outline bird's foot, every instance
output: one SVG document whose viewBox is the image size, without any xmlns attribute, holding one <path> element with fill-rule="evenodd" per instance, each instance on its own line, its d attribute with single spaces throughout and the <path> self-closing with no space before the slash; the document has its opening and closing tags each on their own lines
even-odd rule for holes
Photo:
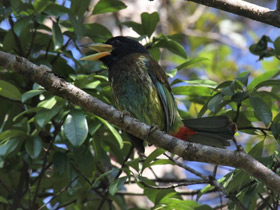
<svg viewBox="0 0 280 210">
<path fill-rule="evenodd" d="M 120 119 L 123 123 L 123 121 L 125 116 L 131 116 L 130 112 L 126 111 L 128 110 L 124 110 L 121 112 Z"/>
<path fill-rule="evenodd" d="M 156 125 L 152 125 L 150 128 L 148 135 L 149 137 L 153 131 L 154 133 L 154 131 L 159 129 L 160 128 Z"/>
</svg>

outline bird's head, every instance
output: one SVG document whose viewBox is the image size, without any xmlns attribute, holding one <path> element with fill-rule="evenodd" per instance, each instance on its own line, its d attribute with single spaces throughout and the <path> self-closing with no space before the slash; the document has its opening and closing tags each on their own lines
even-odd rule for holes
<svg viewBox="0 0 280 210">
<path fill-rule="evenodd" d="M 91 44 L 85 47 L 97 51 L 97 53 L 81 58 L 81 60 L 98 60 L 102 61 L 105 65 L 109 67 L 124 57 L 130 54 L 136 53 L 140 53 L 149 54 L 145 47 L 138 42 L 132 39 L 125 37 L 121 36 L 117 36 L 109 39 L 103 44 Z"/>
</svg>

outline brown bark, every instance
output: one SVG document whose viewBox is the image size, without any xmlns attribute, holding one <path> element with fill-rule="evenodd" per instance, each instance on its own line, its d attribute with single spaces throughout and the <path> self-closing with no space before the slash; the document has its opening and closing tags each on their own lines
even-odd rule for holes
<svg viewBox="0 0 280 210">
<path fill-rule="evenodd" d="M 271 10 L 268 8 L 263 7 L 241 0 L 233 0 L 235 1 L 229 0 L 187 0 L 210 7 L 211 7 L 225 11 L 241 16 L 245 17 L 264 23 L 280 28 L 280 12 L 276 10 Z"/>
</svg>

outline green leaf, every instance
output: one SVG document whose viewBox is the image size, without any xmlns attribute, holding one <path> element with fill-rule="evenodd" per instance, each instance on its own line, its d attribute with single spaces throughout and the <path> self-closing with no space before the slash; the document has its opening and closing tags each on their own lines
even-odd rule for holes
<svg viewBox="0 0 280 210">
<path fill-rule="evenodd" d="M 154 60 L 159 61 L 160 57 L 161 54 L 160 49 L 155 47 L 156 48 L 152 48 L 148 49 L 149 53 L 150 53 Z"/>
<path fill-rule="evenodd" d="M 20 36 L 22 31 L 26 28 L 29 23 L 30 23 L 31 17 L 27 16 L 28 17 L 24 17 L 15 23 L 14 28 L 13 28 L 16 35 L 19 36 Z"/>
<path fill-rule="evenodd" d="M 18 49 L 17 48 L 14 36 L 12 30 L 10 30 L 6 33 L 5 34 L 3 42 L 3 50 L 6 51 L 10 51 L 14 49 Z"/>
<path fill-rule="evenodd" d="M 250 72 L 244 72 L 240 74 L 239 74 L 237 78 L 236 79 L 240 81 L 243 85 L 247 86 L 249 75 L 250 77 Z"/>
<path fill-rule="evenodd" d="M 168 165 L 166 164 L 174 165 L 174 162 L 168 159 L 159 159 L 161 160 L 156 160 L 149 164 L 151 165 L 148 166 L 161 165 Z"/>
<path fill-rule="evenodd" d="M 208 58 L 200 57 L 196 57 L 198 58 L 191 59 L 183 63 L 176 67 L 176 68 L 178 71 L 182 69 L 187 67 L 188 66 L 198 63 L 199 63 L 203 61 L 209 61 L 209 60 Z"/>
<path fill-rule="evenodd" d="M 69 13 L 70 12 L 69 8 L 67 8 L 61 5 L 55 4 L 50 4 L 50 6 L 49 4 L 44 12 L 48 14 L 56 17 L 60 17 L 61 16 Z"/>
<path fill-rule="evenodd" d="M 183 46 L 177 42 L 171 39 L 164 35 L 163 35 L 158 39 L 155 40 L 159 41 L 155 43 L 155 45 L 156 47 L 165 48 L 174 53 L 184 58 L 187 58 L 187 55 L 185 50 Z"/>
<path fill-rule="evenodd" d="M 211 190 L 215 188 L 215 187 L 209 184 L 208 185 L 201 189 L 197 195 L 196 200 L 197 202 L 201 196 Z"/>
<path fill-rule="evenodd" d="M 86 35 L 90 37 L 94 42 L 103 42 L 107 40 L 112 37 L 112 33 L 106 27 L 102 25 L 97 23 L 92 23 L 94 24 L 87 24 L 86 27 L 87 30 Z"/>
<path fill-rule="evenodd" d="M 264 123 L 267 127 L 268 126 L 272 119 L 272 113 L 269 106 L 265 103 L 265 101 L 259 97 L 255 96 L 250 96 L 250 102 L 255 112 L 256 116 L 260 118 Z"/>
<path fill-rule="evenodd" d="M 141 159 L 138 158 L 136 158 L 131 160 L 127 162 L 126 161 L 126 165 L 131 167 L 137 171 L 138 173 L 139 169 L 139 160 Z"/>
<path fill-rule="evenodd" d="M 35 89 L 37 90 L 32 90 L 28 91 L 23 94 L 22 95 L 21 100 L 23 103 L 27 101 L 29 99 L 42 93 L 46 91 L 42 89 Z"/>
<path fill-rule="evenodd" d="M 274 49 L 268 47 L 268 42 L 272 42 L 270 38 L 269 37 L 264 35 L 259 41 L 257 44 L 255 44 L 251 45 L 249 49 L 251 53 L 255 55 L 260 55 L 259 60 L 263 59 L 265 57 L 269 57 L 274 55 L 275 53 Z"/>
<path fill-rule="evenodd" d="M 265 81 L 269 79 L 273 78 L 278 75 L 279 75 L 280 71 L 277 69 L 278 70 L 270 71 L 266 72 L 260 75 L 253 80 L 248 86 L 248 90 L 251 91 L 256 88 L 256 86 Z"/>
<path fill-rule="evenodd" d="M 63 175 L 69 165 L 69 160 L 68 156 L 64 153 L 62 152 L 56 151 L 53 156 L 52 161 L 54 166 L 54 170 L 59 174 L 57 175 Z"/>
<path fill-rule="evenodd" d="M 126 8 L 127 7 L 123 2 L 115 0 L 100 0 L 95 6 L 93 10 L 93 14 L 100 14 L 110 12 L 115 12 Z"/>
<path fill-rule="evenodd" d="M 57 102 L 56 97 L 54 96 L 48 99 L 46 99 L 39 103 L 37 106 L 40 107 L 48 109 L 52 109 L 55 105 Z"/>
<path fill-rule="evenodd" d="M 126 27 L 130 27 L 137 33 L 141 36 L 143 36 L 145 33 L 142 25 L 133 21 L 126 21 L 128 22 L 124 22 L 121 24 L 128 26 Z"/>
<path fill-rule="evenodd" d="M 14 123 L 15 122 L 22 116 L 26 114 L 33 113 L 35 113 L 41 110 L 43 108 L 39 107 L 33 107 L 35 108 L 31 108 L 27 110 L 20 113 L 13 118 Z"/>
<path fill-rule="evenodd" d="M 98 80 L 96 81 L 94 81 L 89 83 L 84 86 L 83 85 L 83 89 L 95 89 L 102 83 Z"/>
<path fill-rule="evenodd" d="M 255 145 L 249 152 L 248 154 L 252 156 L 254 158 L 258 160 L 260 160 L 262 157 L 263 149 L 264 145 L 264 141 L 261 141 Z"/>
<path fill-rule="evenodd" d="M 223 102 L 223 98 L 222 94 L 216 94 L 216 95 L 212 97 L 209 101 L 207 106 L 210 111 L 214 113 L 218 112 L 219 110 L 219 108 L 222 102 Z"/>
<path fill-rule="evenodd" d="M 56 50 L 58 50 L 63 44 L 63 36 L 61 32 L 61 30 L 58 24 L 58 23 L 53 21 L 52 32 L 52 36 L 54 44 L 55 51 Z"/>
<path fill-rule="evenodd" d="M 2 96 L 13 100 L 17 100 L 20 101 L 21 99 L 21 94 L 17 87 L 10 83 L 3 80 L 0 80 L 0 96 Z"/>
<path fill-rule="evenodd" d="M 3 203 L 8 205 L 9 204 L 8 200 L 4 197 L 0 196 L 0 203 Z"/>
<path fill-rule="evenodd" d="M 42 12 L 46 9 L 48 5 L 52 4 L 52 1 L 48 0 L 35 0 L 33 4 L 34 9 L 35 9 L 38 14 Z"/>
<path fill-rule="evenodd" d="M 169 199 L 165 199 L 163 203 L 166 204 L 166 205 L 164 209 L 167 210 L 179 209 L 192 210 L 213 210 L 210 206 L 206 205 L 202 205 L 194 201 L 188 200 L 181 200 L 177 198 L 167 198 Z"/>
<path fill-rule="evenodd" d="M 207 87 L 190 86 L 180 86 L 172 88 L 172 91 L 174 95 L 189 95 L 206 96 L 210 96 L 212 91 L 212 90 Z"/>
<path fill-rule="evenodd" d="M 108 171 L 103 174 L 102 174 L 97 178 L 95 180 L 93 184 L 92 183 L 92 187 L 97 187 L 99 181 L 103 178 L 110 174 L 113 174 L 119 170 L 120 169 L 113 168 L 115 169 L 112 169 Z"/>
<path fill-rule="evenodd" d="M 72 154 L 71 159 L 73 158 L 77 166 L 81 172 L 83 174 L 88 178 L 93 178 L 93 177 L 95 173 L 96 157 L 94 152 L 94 155 L 91 151 L 92 148 L 86 145 L 82 145 L 81 147 L 75 148 Z"/>
<path fill-rule="evenodd" d="M 64 131 L 65 134 L 70 143 L 75 147 L 77 147 L 81 145 L 86 139 L 88 132 L 88 127 L 86 119 L 83 113 L 79 110 L 72 110 L 67 116 L 65 121 L 63 125 Z"/>
<path fill-rule="evenodd" d="M 39 136 L 34 136 L 33 138 L 29 139 L 25 142 L 25 148 L 27 152 L 30 156 L 32 159 L 36 159 L 40 154 L 42 150 L 42 142 Z"/>
<path fill-rule="evenodd" d="M 187 83 L 193 86 L 207 87 L 211 88 L 215 88 L 217 85 L 218 84 L 214 81 L 206 79 L 195 79 L 197 80 L 192 80 L 184 81 Z"/>
<path fill-rule="evenodd" d="M 275 139 L 278 140 L 279 145 L 280 143 L 280 113 L 278 113 L 278 114 L 273 120 L 271 127 L 272 133 Z"/>
<path fill-rule="evenodd" d="M 10 139 L 3 144 L 0 145 L 0 157 L 2 156 L 6 156 L 8 155 L 16 149 L 20 142 L 19 138 L 13 138 L 11 139 Z"/>
<path fill-rule="evenodd" d="M 143 29 L 145 34 L 149 37 L 151 37 L 152 33 L 154 32 L 157 25 L 160 19 L 159 20 L 159 16 L 157 12 L 154 12 L 150 14 L 145 12 L 141 14 L 141 20 Z"/>
<path fill-rule="evenodd" d="M 279 37 L 274 41 L 273 45 L 274 44 L 275 51 L 278 56 L 280 55 L 280 37 Z"/>
<path fill-rule="evenodd" d="M 172 192 L 172 190 L 163 190 L 161 191 L 157 194 L 157 195 L 155 199 L 155 204 L 168 202 L 169 197 L 170 198 L 174 198 L 178 197 L 176 192 Z"/>
<path fill-rule="evenodd" d="M 1 133 L 0 134 L 0 143 L 1 145 L 2 141 L 9 139 L 11 139 L 17 137 L 22 137 L 26 136 L 26 133 L 21 130 L 11 129 L 9 130 L 7 130 Z"/>
<path fill-rule="evenodd" d="M 111 196 L 115 195 L 115 194 L 124 184 L 127 178 L 127 176 L 123 177 L 122 177 L 115 180 L 111 183 L 109 187 L 109 191 L 110 195 L 113 195 Z"/>
<path fill-rule="evenodd" d="M 88 8 L 90 1 L 91 0 L 71 0 L 71 6 L 70 8 L 72 13 L 76 16 L 80 18 L 85 14 L 85 12 Z"/>
<path fill-rule="evenodd" d="M 157 157 L 165 152 L 165 150 L 160 148 L 158 148 L 152 152 L 145 160 L 143 164 L 142 170 L 143 172 L 145 168 L 149 167 L 152 161 L 157 158 Z"/>
<path fill-rule="evenodd" d="M 57 106 L 51 109 L 43 109 L 36 113 L 38 114 L 35 115 L 35 119 L 38 124 L 42 129 L 48 121 L 49 122 L 56 114 L 58 114 L 62 107 L 63 106 Z"/>
<path fill-rule="evenodd" d="M 96 115 L 97 119 L 98 119 L 111 131 L 118 143 L 121 150 L 123 147 L 123 142 L 122 138 L 116 129 L 107 121 L 97 116 Z"/>
<path fill-rule="evenodd" d="M 280 80 L 275 79 L 273 80 L 267 80 L 262 82 L 257 85 L 256 85 L 254 89 L 256 89 L 256 90 L 262 87 L 267 86 L 280 86 Z"/>
<path fill-rule="evenodd" d="M 74 32 L 76 36 L 75 38 L 79 39 L 80 38 L 84 35 L 85 31 L 85 27 L 82 23 L 80 19 L 79 21 L 76 16 L 71 12 L 67 15 L 69 15 L 69 19 L 74 29 Z"/>
</svg>

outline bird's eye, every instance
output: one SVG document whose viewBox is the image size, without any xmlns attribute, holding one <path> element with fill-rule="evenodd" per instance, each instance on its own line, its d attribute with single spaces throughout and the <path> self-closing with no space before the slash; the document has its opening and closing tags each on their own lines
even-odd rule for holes
<svg viewBox="0 0 280 210">
<path fill-rule="evenodd" d="M 113 44 L 119 44 L 120 42 L 120 40 L 116 39 L 113 41 Z"/>
</svg>

